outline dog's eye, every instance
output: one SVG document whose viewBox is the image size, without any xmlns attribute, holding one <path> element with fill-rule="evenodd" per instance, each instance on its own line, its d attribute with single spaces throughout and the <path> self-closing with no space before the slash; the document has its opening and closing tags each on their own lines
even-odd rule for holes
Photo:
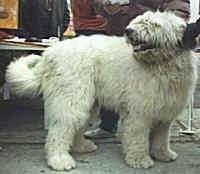
<svg viewBox="0 0 200 174">
<path fill-rule="evenodd" d="M 162 26 L 158 23 L 154 23 L 154 25 L 153 23 L 154 27 L 160 27 Z"/>
</svg>

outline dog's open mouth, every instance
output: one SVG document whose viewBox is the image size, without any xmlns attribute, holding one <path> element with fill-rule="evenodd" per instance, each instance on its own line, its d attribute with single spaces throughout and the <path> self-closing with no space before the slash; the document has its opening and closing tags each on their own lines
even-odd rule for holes
<svg viewBox="0 0 200 174">
<path fill-rule="evenodd" d="M 158 48 L 157 47 L 157 46 L 149 42 L 144 41 L 140 41 L 134 38 L 134 39 L 129 37 L 128 39 L 132 46 L 133 46 L 133 50 L 136 52 L 138 52 L 142 51 L 140 52 L 154 49 Z"/>
<path fill-rule="evenodd" d="M 130 42 L 133 47 L 133 50 L 136 52 L 151 50 L 157 48 L 157 46 L 156 45 L 151 43 L 152 42 L 141 41 L 135 38 L 134 39 L 132 38 L 128 38 Z"/>
<path fill-rule="evenodd" d="M 133 47 L 134 51 L 137 52 L 141 51 L 145 51 L 157 48 L 152 44 L 143 42 L 142 43 L 134 44 Z"/>
</svg>

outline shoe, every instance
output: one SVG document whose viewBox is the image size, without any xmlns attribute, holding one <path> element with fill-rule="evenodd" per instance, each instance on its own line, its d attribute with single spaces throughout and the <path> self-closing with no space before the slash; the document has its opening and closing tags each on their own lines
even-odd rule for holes
<svg viewBox="0 0 200 174">
<path fill-rule="evenodd" d="M 95 139 L 108 138 L 112 138 L 116 137 L 116 134 L 114 133 L 109 132 L 100 128 L 98 128 L 94 130 L 89 130 L 84 133 L 84 136 L 87 138 Z"/>
</svg>

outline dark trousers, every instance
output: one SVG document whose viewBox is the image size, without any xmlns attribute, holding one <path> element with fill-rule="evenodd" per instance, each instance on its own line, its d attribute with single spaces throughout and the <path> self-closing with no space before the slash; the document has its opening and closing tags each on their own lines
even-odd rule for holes
<svg viewBox="0 0 200 174">
<path fill-rule="evenodd" d="M 119 119 L 119 115 L 114 112 L 115 111 L 108 110 L 104 108 L 102 108 L 100 112 L 101 120 L 102 120 L 100 126 L 99 126 L 100 128 L 110 132 L 112 133 L 116 133 L 117 129 L 118 119 Z"/>
</svg>

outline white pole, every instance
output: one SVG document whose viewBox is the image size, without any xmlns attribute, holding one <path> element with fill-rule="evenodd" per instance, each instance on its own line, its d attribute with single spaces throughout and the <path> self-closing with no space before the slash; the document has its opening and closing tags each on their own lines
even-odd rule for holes
<svg viewBox="0 0 200 174">
<path fill-rule="evenodd" d="M 70 37 L 69 38 L 77 36 L 76 35 L 76 33 L 74 28 L 73 19 L 72 5 L 72 1 L 74 0 L 67 0 L 68 6 L 69 11 L 70 19 L 67 30 L 66 29 L 63 35 L 66 37 Z"/>
<path fill-rule="evenodd" d="M 190 0 L 190 13 L 191 15 L 189 23 L 190 22 L 196 22 L 196 21 L 199 17 L 199 6 L 200 0 Z"/>
<path fill-rule="evenodd" d="M 69 13 L 70 17 L 71 20 L 72 16 L 72 5 L 70 4 L 72 4 L 71 1 L 72 0 L 67 0 Z"/>
<path fill-rule="evenodd" d="M 190 0 L 190 15 L 191 15 L 189 23 L 196 22 L 196 21 L 199 17 L 199 4 L 200 0 Z M 187 130 L 182 130 L 181 133 L 189 134 L 193 134 L 195 133 L 192 129 L 192 125 L 193 113 L 193 109 L 194 97 L 194 93 L 191 98 L 191 100 L 188 107 L 188 126 Z"/>
<path fill-rule="evenodd" d="M 195 96 L 192 95 L 188 110 L 189 114 L 188 112 L 188 131 L 192 131 L 192 126 L 193 112 L 193 108 L 194 98 L 193 97 Z"/>
</svg>

